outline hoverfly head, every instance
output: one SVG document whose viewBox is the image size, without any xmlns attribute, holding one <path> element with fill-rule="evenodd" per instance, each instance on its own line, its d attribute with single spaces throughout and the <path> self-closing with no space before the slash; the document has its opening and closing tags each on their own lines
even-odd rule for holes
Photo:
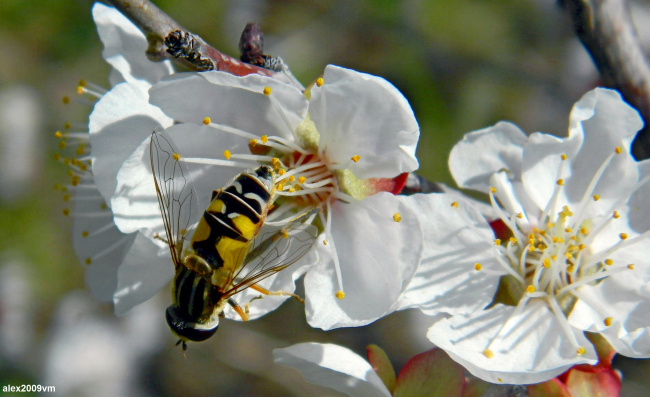
<svg viewBox="0 0 650 397">
<path fill-rule="evenodd" d="M 218 316 L 211 317 L 208 322 L 202 323 L 198 322 L 197 319 L 190 315 L 185 310 L 171 304 L 166 310 L 166 319 L 169 326 L 173 333 L 179 337 L 183 344 L 183 350 L 186 350 L 186 341 L 191 341 L 196 342 L 203 341 L 211 337 L 217 331 L 219 323 Z"/>
</svg>

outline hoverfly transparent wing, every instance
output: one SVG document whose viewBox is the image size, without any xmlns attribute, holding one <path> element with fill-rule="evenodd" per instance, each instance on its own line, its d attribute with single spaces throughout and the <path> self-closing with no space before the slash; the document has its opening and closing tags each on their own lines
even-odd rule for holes
<svg viewBox="0 0 650 397">
<path fill-rule="evenodd" d="M 233 280 L 240 279 L 232 283 L 232 287 L 224 292 L 224 298 L 232 296 L 284 269 L 298 261 L 310 250 L 318 235 L 318 229 L 313 225 L 296 221 L 280 228 L 276 227 L 264 226 L 263 231 L 251 241 L 247 250 L 242 250 L 245 257 L 242 265 L 232 277 Z"/>
<path fill-rule="evenodd" d="M 181 265 L 182 252 L 185 241 L 190 239 L 189 231 L 194 222 L 198 221 L 201 211 L 196 192 L 192 184 L 189 170 L 184 162 L 180 161 L 180 155 L 176 146 L 168 135 L 160 131 L 154 131 L 151 136 L 150 153 L 151 164 L 157 196 L 171 254 L 174 263 L 177 267 Z"/>
</svg>

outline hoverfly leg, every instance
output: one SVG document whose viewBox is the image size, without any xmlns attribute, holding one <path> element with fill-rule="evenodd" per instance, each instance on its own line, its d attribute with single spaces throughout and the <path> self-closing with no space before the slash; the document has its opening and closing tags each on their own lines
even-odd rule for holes
<svg viewBox="0 0 650 397">
<path fill-rule="evenodd" d="M 250 288 L 255 290 L 265 295 L 274 296 L 288 296 L 293 298 L 297 300 L 301 303 L 304 304 L 304 299 L 295 294 L 284 291 L 270 291 L 266 289 L 255 284 L 250 287 Z"/>
<path fill-rule="evenodd" d="M 248 302 L 244 305 L 244 311 L 248 316 L 249 312 L 249 308 L 250 304 L 255 300 L 264 298 L 260 295 L 257 296 L 253 298 Z"/>
<path fill-rule="evenodd" d="M 235 300 L 229 297 L 228 302 L 236 313 L 241 317 L 243 321 L 248 321 L 249 318 L 247 314 Z"/>
</svg>

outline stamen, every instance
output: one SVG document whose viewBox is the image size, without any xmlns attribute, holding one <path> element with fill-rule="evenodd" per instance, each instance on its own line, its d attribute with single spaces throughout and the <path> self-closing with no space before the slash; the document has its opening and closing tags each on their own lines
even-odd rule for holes
<svg viewBox="0 0 650 397">
<path fill-rule="evenodd" d="M 398 223 L 402 220 L 402 218 L 400 214 L 401 213 L 395 213 L 393 216 L 393 220 Z"/>
<path fill-rule="evenodd" d="M 322 77 L 320 77 L 316 79 L 316 84 L 319 88 L 320 87 L 324 84 L 324 81 Z"/>
</svg>

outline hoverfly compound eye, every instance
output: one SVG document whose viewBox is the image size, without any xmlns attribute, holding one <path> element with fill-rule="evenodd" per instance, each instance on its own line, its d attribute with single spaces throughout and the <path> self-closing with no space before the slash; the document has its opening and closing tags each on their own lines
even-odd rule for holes
<svg viewBox="0 0 650 397">
<path fill-rule="evenodd" d="M 256 169 L 255 168 L 255 173 L 259 178 L 268 180 L 272 180 L 272 175 L 273 173 L 271 168 L 267 166 L 261 166 Z"/>
<path fill-rule="evenodd" d="M 166 319 L 170 328 L 181 340 L 197 342 L 206 340 L 216 333 L 219 323 L 218 317 L 211 319 L 208 323 L 202 324 L 188 321 L 188 315 L 183 310 L 172 305 L 166 309 Z"/>
</svg>

